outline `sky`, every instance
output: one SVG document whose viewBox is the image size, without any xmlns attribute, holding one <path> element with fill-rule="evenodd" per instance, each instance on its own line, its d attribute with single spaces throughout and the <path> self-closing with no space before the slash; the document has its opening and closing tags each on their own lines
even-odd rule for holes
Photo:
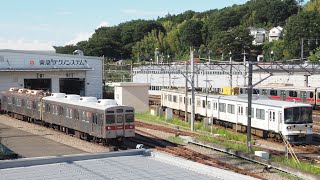
<svg viewBox="0 0 320 180">
<path fill-rule="evenodd" d="M 0 14 L 0 49 L 40 50 L 50 50 L 54 46 L 63 46 L 69 44 L 75 44 L 80 41 L 88 39 L 93 33 L 96 28 L 103 26 L 114 26 L 120 23 L 136 19 L 157 19 L 158 16 L 162 17 L 169 13 L 172 14 L 178 14 L 190 10 L 201 12 L 212 9 L 219 9 L 236 4 L 244 4 L 248 0 L 163 0 L 159 1 L 145 0 L 2 0 Z"/>
</svg>

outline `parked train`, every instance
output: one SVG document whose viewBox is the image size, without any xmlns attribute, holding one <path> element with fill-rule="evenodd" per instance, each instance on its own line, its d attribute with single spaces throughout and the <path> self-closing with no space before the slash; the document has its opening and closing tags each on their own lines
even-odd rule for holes
<svg viewBox="0 0 320 180">
<path fill-rule="evenodd" d="M 252 100 L 252 119 L 251 123 L 252 129 L 252 133 L 258 136 L 266 138 L 271 137 L 281 140 L 281 134 L 286 137 L 287 140 L 292 143 L 311 143 L 312 139 L 312 127 L 313 123 L 312 118 L 312 106 L 308 104 L 272 100 L 265 97 L 254 96 Z M 243 96 L 227 96 L 197 93 L 195 94 L 195 112 L 197 117 L 209 117 L 213 119 L 215 123 L 236 129 L 237 131 L 246 132 L 248 108 L 247 101 L 247 97 Z M 188 112 L 191 113 L 191 94 L 189 93 L 188 98 L 185 98 L 185 94 L 184 90 L 163 89 L 161 93 L 161 105 L 166 108 L 172 108 L 175 113 L 184 114 L 186 101 L 188 104 Z"/>
<path fill-rule="evenodd" d="M 265 95 L 273 99 L 285 101 L 293 101 L 310 104 L 315 108 L 320 106 L 320 87 L 303 87 L 289 86 L 279 87 L 265 86 L 262 86 L 258 87 L 254 87 L 253 90 L 253 94 Z M 240 90 L 240 94 L 247 94 L 247 87 L 241 87 Z"/>
<path fill-rule="evenodd" d="M 37 122 L 56 129 L 86 140 L 93 140 L 106 143 L 112 140 L 117 140 L 135 136 L 134 109 L 128 106 L 119 106 L 114 100 L 102 99 L 97 100 L 95 97 L 81 97 L 78 95 L 70 95 L 63 93 L 53 93 L 47 97 L 42 91 L 10 88 L 10 90 L 0 92 L 1 96 L 1 110 L 18 119 L 33 122 Z"/>
</svg>

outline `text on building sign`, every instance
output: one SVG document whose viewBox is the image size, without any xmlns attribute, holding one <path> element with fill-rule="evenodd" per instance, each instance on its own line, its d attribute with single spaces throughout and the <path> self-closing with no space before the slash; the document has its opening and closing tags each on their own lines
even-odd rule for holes
<svg viewBox="0 0 320 180">
<path fill-rule="evenodd" d="M 40 59 L 39 62 L 40 65 L 83 65 L 87 64 L 87 61 L 85 60 L 56 60 L 52 59 L 48 60 Z"/>
</svg>

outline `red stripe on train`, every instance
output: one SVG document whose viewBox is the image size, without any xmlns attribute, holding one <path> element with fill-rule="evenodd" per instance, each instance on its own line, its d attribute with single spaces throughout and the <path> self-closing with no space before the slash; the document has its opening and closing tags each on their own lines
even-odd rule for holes
<svg viewBox="0 0 320 180">
<path fill-rule="evenodd" d="M 128 125 L 122 126 L 124 125 L 119 125 L 117 126 L 106 126 L 106 130 L 118 130 L 129 129 L 133 129 L 136 127 L 133 125 Z"/>
</svg>

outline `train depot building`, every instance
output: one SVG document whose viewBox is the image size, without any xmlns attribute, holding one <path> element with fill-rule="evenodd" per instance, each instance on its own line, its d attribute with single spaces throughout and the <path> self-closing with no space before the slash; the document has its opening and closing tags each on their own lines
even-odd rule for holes
<svg viewBox="0 0 320 180">
<path fill-rule="evenodd" d="M 58 92 L 70 94 L 77 94 L 83 96 L 93 96 L 98 98 L 102 98 L 102 57 L 96 57 L 76 55 L 59 54 L 52 52 L 13 50 L 0 50 L 0 90 L 7 90 L 11 87 L 33 89 L 38 89 L 58 93 Z"/>
</svg>

